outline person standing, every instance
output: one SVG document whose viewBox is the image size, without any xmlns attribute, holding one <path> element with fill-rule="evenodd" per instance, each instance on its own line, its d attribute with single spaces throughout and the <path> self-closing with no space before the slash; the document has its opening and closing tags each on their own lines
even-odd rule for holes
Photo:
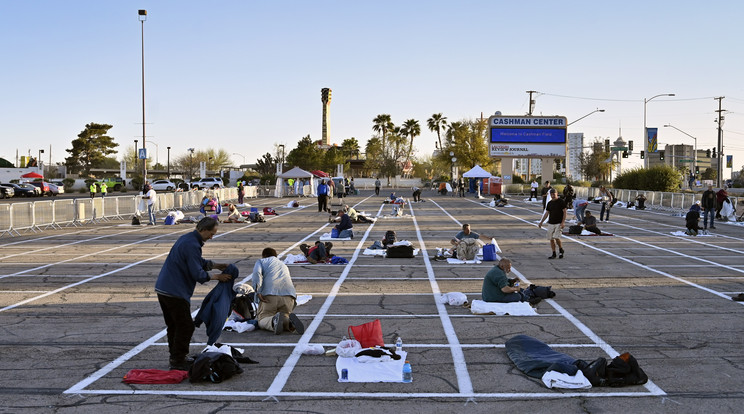
<svg viewBox="0 0 744 414">
<path fill-rule="evenodd" d="M 304 325 L 293 312 L 296 305 L 296 291 L 292 281 L 288 267 L 277 258 L 277 253 L 275 249 L 268 247 L 262 250 L 262 258 L 258 260 L 254 266 L 252 277 L 252 285 L 256 294 L 255 299 L 259 309 L 256 318 L 259 328 L 270 331 L 278 335 L 284 331 L 295 332 L 300 334 L 304 333 Z"/>
<path fill-rule="evenodd" d="M 530 199 L 533 199 L 533 197 L 536 202 L 537 200 L 537 192 L 539 187 L 539 183 L 535 180 L 533 179 L 531 183 Z"/>
<path fill-rule="evenodd" d="M 149 186 L 149 190 L 143 194 L 142 199 L 146 201 L 147 205 L 148 215 L 149 220 L 148 225 L 155 225 L 156 223 L 155 219 L 154 206 L 155 201 L 157 196 L 155 190 L 151 189 L 153 188 Z"/>
<path fill-rule="evenodd" d="M 463 179 L 461 178 L 459 178 L 457 184 L 457 188 L 459 197 L 465 197 L 465 184 Z"/>
<path fill-rule="evenodd" d="M 601 201 L 600 222 L 602 221 L 609 221 L 610 212 L 613 202 L 613 194 L 604 186 L 600 186 L 600 193 Z M 605 219 L 605 213 L 606 215 L 606 220 Z"/>
<path fill-rule="evenodd" d="M 559 198 L 555 189 L 551 189 L 549 192 L 551 199 L 546 205 L 545 211 L 537 228 L 542 228 L 543 222 L 548 218 L 547 237 L 550 242 L 552 254 L 548 259 L 556 259 L 556 245 L 558 246 L 560 255 L 558 257 L 562 259 L 564 256 L 564 250 L 560 239 L 564 228 L 567 210 L 564 200 Z"/>
<path fill-rule="evenodd" d="M 563 191 L 564 200 L 567 206 L 572 204 L 575 194 L 573 187 L 568 183 L 567 183 Z"/>
<path fill-rule="evenodd" d="M 574 213 L 576 218 L 577 224 L 584 222 L 584 213 L 590 201 L 581 199 L 577 199 L 573 201 L 573 205 Z"/>
<path fill-rule="evenodd" d="M 542 189 L 541 190 L 542 202 L 543 210 L 544 208 L 545 210 L 549 192 L 552 188 L 551 189 L 550 181 L 546 181 Z"/>
<path fill-rule="evenodd" d="M 720 214 L 720 212 L 723 206 L 724 201 L 728 198 L 727 190 L 726 192 L 725 188 L 721 188 L 716 194 L 716 198 L 717 202 L 716 207 L 716 211 L 715 218 L 721 220 L 722 218 Z"/>
<path fill-rule="evenodd" d="M 374 185 L 375 187 L 375 195 L 378 196 L 379 196 L 381 187 L 381 183 L 378 177 L 375 181 Z"/>
<path fill-rule="evenodd" d="M 244 204 L 244 197 L 245 191 L 244 184 L 242 180 L 239 180 L 237 184 L 238 202 L 238 204 Z"/>
<path fill-rule="evenodd" d="M 704 229 L 708 230 L 708 218 L 710 215 L 710 228 L 715 230 L 714 221 L 716 210 L 717 196 L 713 189 L 713 185 L 709 183 L 708 188 L 703 194 L 701 200 L 703 211 L 703 215 Z"/>
<path fill-rule="evenodd" d="M 195 328 L 191 315 L 190 300 L 197 282 L 202 284 L 210 280 L 218 280 L 222 282 L 229 282 L 233 276 L 229 274 L 211 274 L 207 273 L 214 269 L 223 270 L 227 269 L 227 264 L 215 263 L 202 257 L 202 246 L 217 233 L 218 221 L 207 216 L 198 222 L 194 231 L 181 236 L 172 247 L 161 269 L 155 285 L 155 289 L 167 328 L 167 336 L 170 357 L 169 361 L 171 369 L 185 370 L 189 369 L 193 359 L 188 357 L 190 341 Z"/>
<path fill-rule="evenodd" d="M 329 188 L 327 184 L 326 186 L 325 180 L 321 180 L 320 184 L 318 186 L 317 190 L 318 208 L 318 212 L 325 212 L 329 210 L 327 204 Z"/>
<path fill-rule="evenodd" d="M 89 187 L 90 194 L 90 198 L 92 199 L 94 198 L 97 191 L 96 183 L 94 182 L 92 182 Z"/>
<path fill-rule="evenodd" d="M 100 187 L 101 196 L 102 198 L 106 197 L 107 193 L 107 186 L 105 182 L 101 182 Z"/>
</svg>

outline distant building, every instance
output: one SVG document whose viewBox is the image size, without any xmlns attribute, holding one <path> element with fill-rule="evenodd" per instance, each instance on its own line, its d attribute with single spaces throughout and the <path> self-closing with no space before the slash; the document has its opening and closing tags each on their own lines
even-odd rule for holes
<svg viewBox="0 0 744 414">
<path fill-rule="evenodd" d="M 571 180 L 583 180 L 583 175 L 581 172 L 579 157 L 583 150 L 584 142 L 584 133 L 568 133 L 568 157 L 567 161 L 568 165 L 568 178 Z"/>
</svg>

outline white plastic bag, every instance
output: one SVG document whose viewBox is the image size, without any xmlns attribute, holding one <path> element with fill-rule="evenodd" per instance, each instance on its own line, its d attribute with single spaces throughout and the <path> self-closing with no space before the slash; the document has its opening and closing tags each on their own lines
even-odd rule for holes
<svg viewBox="0 0 744 414">
<path fill-rule="evenodd" d="M 448 292 L 450 293 L 443 294 L 440 298 L 440 302 L 444 304 L 448 304 L 452 306 L 461 306 L 468 302 L 467 297 L 464 293 L 460 292 Z"/>
<path fill-rule="evenodd" d="M 322 355 L 326 352 L 322 345 L 316 344 L 308 344 L 302 352 L 305 355 Z"/>
<path fill-rule="evenodd" d="M 336 353 L 339 357 L 350 358 L 355 356 L 358 352 L 362 350 L 361 344 L 356 340 L 350 339 L 352 340 L 347 339 L 339 342 L 336 348 Z"/>
</svg>

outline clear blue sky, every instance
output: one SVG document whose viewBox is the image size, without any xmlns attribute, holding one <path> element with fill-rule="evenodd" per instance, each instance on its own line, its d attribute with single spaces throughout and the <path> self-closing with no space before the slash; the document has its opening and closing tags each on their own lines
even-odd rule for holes
<svg viewBox="0 0 744 414">
<path fill-rule="evenodd" d="M 423 128 L 416 147 L 420 155 L 433 151 L 435 135 L 425 128 L 427 118 L 440 111 L 451 121 L 487 116 L 496 111 L 520 116 L 527 112 L 528 90 L 538 90 L 535 114 L 568 116 L 569 122 L 599 108 L 606 109 L 572 125 L 568 132 L 584 132 L 586 137 L 616 138 L 621 126 L 623 139 L 636 141 L 636 155 L 628 161 L 637 164 L 643 125 L 643 99 L 662 93 L 676 93 L 676 98 L 657 98 L 648 104 L 648 127 L 660 127 L 660 143 L 692 143 L 692 139 L 663 125 L 669 123 L 697 137 L 699 149 L 716 145 L 715 96 L 725 96 L 724 153 L 733 153 L 736 170 L 744 164 L 743 2 L 643 1 L 608 2 L 422 1 L 138 1 L 3 1 L 0 29 L 3 85 L 0 103 L 0 156 L 13 161 L 17 149 L 21 155 L 52 149 L 53 162 L 63 161 L 71 141 L 90 122 L 114 124 L 110 133 L 124 150 L 141 134 L 140 7 L 149 10 L 145 28 L 146 100 L 147 136 L 159 146 L 159 160 L 164 163 L 166 146 L 172 146 L 172 156 L 183 155 L 188 147 L 217 148 L 244 155 L 249 164 L 280 143 L 292 148 L 302 136 L 321 137 L 321 87 L 332 88 L 331 135 L 334 143 L 355 136 L 363 146 L 372 133 L 372 118 L 388 112 L 397 125 L 410 118 L 419 120 Z M 236 165 L 244 160 L 234 155 Z"/>
</svg>

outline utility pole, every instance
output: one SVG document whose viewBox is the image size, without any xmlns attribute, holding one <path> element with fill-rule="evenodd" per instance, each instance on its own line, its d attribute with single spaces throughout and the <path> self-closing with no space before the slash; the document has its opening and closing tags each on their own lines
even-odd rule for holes
<svg viewBox="0 0 744 414">
<path fill-rule="evenodd" d="M 525 91 L 529 94 L 529 100 L 528 115 L 531 116 L 532 116 L 534 110 L 535 102 L 533 99 L 533 94 L 536 94 L 537 92 L 538 91 L 530 90 L 529 91 Z"/>
<path fill-rule="evenodd" d="M 534 109 L 535 104 L 535 100 L 533 100 L 533 95 L 538 91 L 530 90 L 526 91 L 529 95 L 529 99 L 528 116 L 532 116 Z M 527 158 L 527 179 L 531 181 L 532 160 L 531 158 Z M 552 176 L 547 179 L 552 180 Z M 544 179 L 546 177 L 541 177 Z"/>
<path fill-rule="evenodd" d="M 722 171 L 722 163 L 723 155 L 722 151 L 723 147 L 722 142 L 722 123 L 724 119 L 723 114 L 724 110 L 722 108 L 722 100 L 726 97 L 721 96 L 713 99 L 718 100 L 718 110 L 714 111 L 718 113 L 718 117 L 717 121 L 718 127 L 718 139 L 717 146 L 718 150 L 717 167 L 717 187 L 721 189 L 722 177 L 721 179 Z"/>
</svg>

